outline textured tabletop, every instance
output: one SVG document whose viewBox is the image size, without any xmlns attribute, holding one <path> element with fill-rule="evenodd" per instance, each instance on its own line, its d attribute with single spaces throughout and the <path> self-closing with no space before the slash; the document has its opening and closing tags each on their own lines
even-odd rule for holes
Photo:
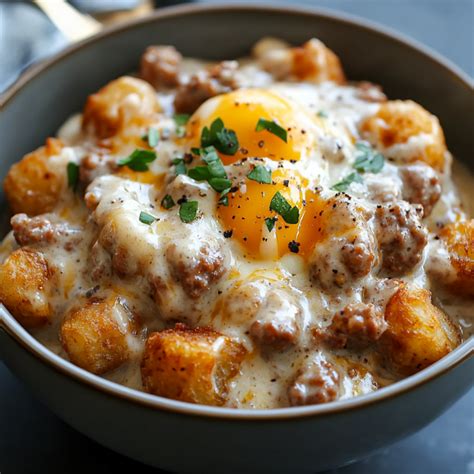
<svg viewBox="0 0 474 474">
<path fill-rule="evenodd" d="M 61 474 L 118 472 L 124 470 L 137 474 L 157 471 L 122 457 L 94 443 L 70 428 L 51 413 L 26 390 L 0 362 L 0 474 L 36 473 Z M 446 56 L 472 76 L 474 71 L 473 0 L 308 0 L 293 3 L 320 6 L 342 10 L 385 24 L 415 38 Z M 474 474 L 474 389 L 428 427 L 363 461 L 331 472 L 337 474 Z M 2 39 L 2 6 L 0 1 L 0 46 Z M 0 65 L 5 66 L 9 58 L 0 58 Z M 54 49 L 61 41 L 54 37 Z"/>
</svg>

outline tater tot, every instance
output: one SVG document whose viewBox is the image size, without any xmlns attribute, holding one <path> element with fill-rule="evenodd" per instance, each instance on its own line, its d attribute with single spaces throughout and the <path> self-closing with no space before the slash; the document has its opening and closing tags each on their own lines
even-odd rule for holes
<svg viewBox="0 0 474 474">
<path fill-rule="evenodd" d="M 207 328 L 190 329 L 182 324 L 177 324 L 175 328 L 151 334 L 147 341 L 141 368 L 143 384 L 147 391 L 154 394 L 187 402 L 211 405 L 223 405 L 226 399 L 229 380 L 237 374 L 241 362 L 245 354 L 244 348 L 238 343 L 226 336 Z"/>
<path fill-rule="evenodd" d="M 143 80 L 127 76 L 124 76 L 112 81 L 96 93 L 89 96 L 84 109 L 82 123 L 83 130 L 92 134 L 101 139 L 112 137 L 125 125 L 132 120 L 148 117 L 159 110 L 159 107 L 155 92 L 152 86 Z"/>
<path fill-rule="evenodd" d="M 431 292 L 425 289 L 403 286 L 390 298 L 385 311 L 385 317 L 388 327 L 381 339 L 382 350 L 395 371 L 407 375 L 415 373 L 439 360 L 455 348 L 459 342 L 459 334 L 446 315 L 438 308 L 431 303 Z"/>
<path fill-rule="evenodd" d="M 60 339 L 63 347 L 71 361 L 78 366 L 96 374 L 102 374 L 117 368 L 129 358 L 129 350 L 127 342 L 127 333 L 130 329 L 131 315 L 118 296 L 113 296 L 104 300 L 96 299 L 89 300 L 84 305 L 72 308 L 65 317 L 60 330 Z"/>
<path fill-rule="evenodd" d="M 48 212 L 53 210 L 66 183 L 65 176 L 65 169 L 60 169 L 52 163 L 51 158 L 60 154 L 62 147 L 61 141 L 54 138 L 48 138 L 45 145 L 26 155 L 22 160 L 11 167 L 4 181 L 4 190 L 11 209 L 13 213 L 25 213 L 32 216 Z"/>
<path fill-rule="evenodd" d="M 360 128 L 363 136 L 388 156 L 403 163 L 421 161 L 440 171 L 445 169 L 447 151 L 443 131 L 437 118 L 418 104 L 410 100 L 396 100 L 383 103 L 376 114 L 367 118 L 361 123 Z"/>
<path fill-rule="evenodd" d="M 273 75 L 276 79 L 281 80 L 304 81 L 316 83 L 320 83 L 326 81 L 331 81 L 341 84 L 345 83 L 345 77 L 340 60 L 336 54 L 328 48 L 319 40 L 314 38 L 308 41 L 301 46 L 291 48 L 283 42 L 270 38 L 265 38 L 255 45 L 253 53 L 261 64 L 262 68 Z"/>
<path fill-rule="evenodd" d="M 52 311 L 48 299 L 48 284 L 51 274 L 44 256 L 40 253 L 25 247 L 15 250 L 0 267 L 0 300 L 18 321 L 25 327 L 29 328 L 41 326 L 49 322 L 52 316 Z"/>
<path fill-rule="evenodd" d="M 463 220 L 447 225 L 441 230 L 440 235 L 441 239 L 445 241 L 449 254 L 451 262 L 456 272 L 455 280 L 449 283 L 450 288 L 455 292 L 462 295 L 474 297 L 474 219 Z"/>
</svg>

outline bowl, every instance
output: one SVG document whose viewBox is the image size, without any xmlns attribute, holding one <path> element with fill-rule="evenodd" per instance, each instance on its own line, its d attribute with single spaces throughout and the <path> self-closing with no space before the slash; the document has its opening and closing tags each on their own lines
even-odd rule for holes
<svg viewBox="0 0 474 474">
<path fill-rule="evenodd" d="M 115 384 L 85 371 L 54 354 L 38 342 L 0 305 L 0 356 L 9 368 L 56 414 L 79 431 L 113 450 L 150 465 L 178 472 L 312 472 L 335 467 L 357 460 L 421 428 L 443 412 L 473 385 L 474 361 L 474 338 L 469 339 L 443 359 L 417 374 L 371 394 L 327 404 L 274 410 L 240 410 L 194 405 L 154 396 Z M 340 56 L 349 78 L 380 83 L 391 98 L 412 98 L 437 115 L 443 125 L 451 152 L 473 170 L 474 137 L 471 130 L 473 93 L 469 78 L 450 63 L 412 41 L 367 22 L 327 11 L 264 6 L 214 6 L 188 6 L 162 10 L 148 17 L 110 29 L 75 45 L 26 72 L 0 100 L 0 178 L 4 177 L 10 165 L 41 144 L 46 136 L 53 134 L 69 115 L 80 110 L 87 96 L 112 79 L 135 69 L 141 52 L 150 44 L 174 44 L 184 55 L 213 59 L 233 58 L 245 55 L 255 41 L 270 34 L 298 45 L 313 36 L 320 38 Z M 8 213 L 4 196 L 0 194 L 0 233 L 7 231 Z"/>
</svg>

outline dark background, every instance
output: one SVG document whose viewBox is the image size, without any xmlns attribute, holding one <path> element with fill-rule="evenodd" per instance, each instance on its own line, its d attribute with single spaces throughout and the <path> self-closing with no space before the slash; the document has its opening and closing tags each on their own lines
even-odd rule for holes
<svg viewBox="0 0 474 474">
<path fill-rule="evenodd" d="M 114 453 L 94 443 L 67 426 L 25 390 L 19 381 L 0 362 L 0 474 L 74 473 L 100 473 L 125 470 L 136 473 L 158 472 Z M 474 71 L 473 0 L 301 0 L 297 2 L 267 2 L 310 5 L 341 10 L 373 20 L 406 34 L 431 47 L 450 59 L 472 77 Z M 351 466 L 330 471 L 335 474 L 474 474 L 474 389 L 428 427 L 367 459 Z M 65 41 L 39 12 L 19 13 L 26 5 L 21 5 L 12 17 L 11 3 L 0 2 L 0 89 L 9 80 L 6 75 L 7 66 L 14 72 L 14 65 L 31 61 L 61 47 Z M 81 0 L 83 5 L 90 6 L 96 0 Z"/>
</svg>

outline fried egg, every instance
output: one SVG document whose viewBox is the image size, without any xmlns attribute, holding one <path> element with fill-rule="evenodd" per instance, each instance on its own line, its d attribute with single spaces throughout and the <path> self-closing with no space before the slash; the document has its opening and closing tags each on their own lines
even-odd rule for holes
<svg viewBox="0 0 474 474">
<path fill-rule="evenodd" d="M 190 150 L 201 145 L 201 137 L 204 127 L 210 128 L 215 120 L 220 119 L 226 128 L 234 132 L 240 145 L 234 155 L 219 152 L 219 156 L 233 179 L 233 185 L 228 195 L 228 205 L 217 204 L 217 214 L 225 232 L 241 245 L 245 256 L 260 259 L 277 259 L 290 252 L 305 255 L 310 252 L 314 242 L 311 238 L 312 223 L 307 219 L 302 227 L 307 192 L 325 180 L 327 166 L 318 144 L 318 137 L 325 133 L 327 126 L 317 114 L 311 114 L 302 104 L 291 99 L 291 85 L 286 94 L 268 89 L 241 89 L 209 99 L 190 118 L 187 128 L 187 148 Z M 270 209 L 270 203 L 278 192 L 289 205 L 298 209 L 299 222 L 289 223 L 276 211 Z M 246 177 L 253 168 L 260 165 L 271 171 L 271 183 L 262 183 Z M 276 124 L 287 133 L 285 138 L 267 129 L 259 130 L 257 125 L 261 119 Z M 299 242 L 300 236 L 304 246 Z"/>
<path fill-rule="evenodd" d="M 265 157 L 275 161 L 282 160 L 297 161 L 310 156 L 316 147 L 315 120 L 300 107 L 292 101 L 270 90 L 260 89 L 240 89 L 233 92 L 215 97 L 207 101 L 194 113 L 189 122 L 188 131 L 191 147 L 199 146 L 201 134 L 204 127 L 210 127 L 214 120 L 219 118 L 223 121 L 226 128 L 235 132 L 239 142 L 239 148 L 234 155 L 228 155 L 221 153 L 221 158 L 226 166 L 248 157 Z M 286 141 L 267 130 L 256 131 L 257 123 L 262 119 L 275 122 L 287 132 L 287 137 Z"/>
</svg>

